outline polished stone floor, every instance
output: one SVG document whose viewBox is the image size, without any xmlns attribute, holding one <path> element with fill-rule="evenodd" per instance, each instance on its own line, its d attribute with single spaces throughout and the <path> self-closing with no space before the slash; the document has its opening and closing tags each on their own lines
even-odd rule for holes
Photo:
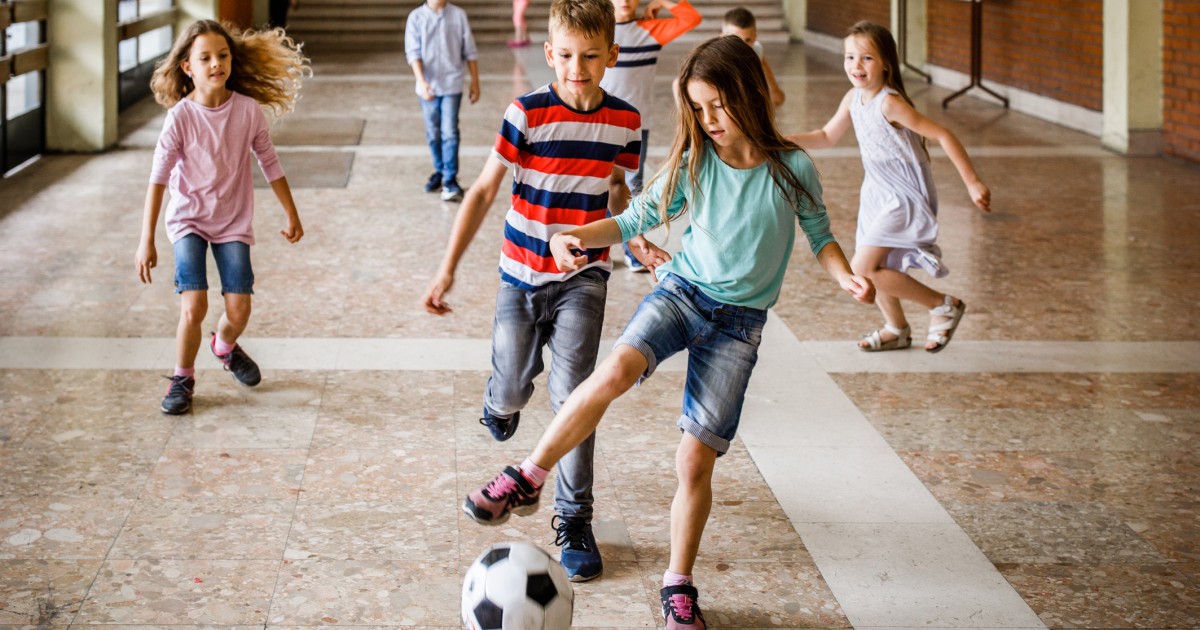
<svg viewBox="0 0 1200 630">
<path fill-rule="evenodd" d="M 171 365 L 178 301 L 170 289 L 171 251 L 160 227 L 156 283 L 138 284 L 132 262 L 160 109 L 148 102 L 122 114 L 120 147 L 101 155 L 48 155 L 0 185 L 0 627 L 459 627 L 458 595 L 465 566 L 491 541 L 525 539 L 554 552 L 549 509 L 491 530 L 468 522 L 457 507 L 462 495 L 529 450 L 550 417 L 541 383 L 513 441 L 497 445 L 478 424 L 504 204 L 498 200 L 460 269 L 450 317 L 427 316 L 416 303 L 438 262 L 456 209 L 419 189 L 430 169 L 410 73 L 398 54 L 314 55 L 314 74 L 295 113 L 278 124 L 275 137 L 307 231 L 297 246 L 275 235 L 284 219 L 267 188 L 258 189 L 255 311 L 243 344 L 265 370 L 262 386 L 243 389 L 202 353 L 194 413 L 174 419 L 157 411 Z M 991 216 L 974 210 L 948 159 L 934 149 L 948 277 L 933 284 L 971 304 L 961 329 L 946 352 L 859 353 L 853 339 L 879 324 L 878 312 L 844 297 L 800 248 L 771 319 L 736 446 L 717 466 L 716 501 L 695 574 L 710 626 L 746 628 L 1192 628 L 1200 626 L 1200 317 L 1200 222 L 1200 167 L 1171 160 L 1123 157 L 1101 150 L 1096 138 L 968 97 L 941 108 L 947 89 L 912 84 L 919 108 L 957 133 L 995 194 Z M 575 626 L 648 629 L 659 623 L 656 581 L 665 567 L 682 362 L 676 361 L 611 408 L 598 436 L 596 527 L 607 567 L 601 580 L 576 586 Z M 539 55 L 488 47 L 481 58 L 483 99 L 462 109 L 462 180 L 468 185 L 486 157 L 504 106 L 514 96 L 548 79 Z M 793 45 L 767 49 L 789 100 L 777 117 L 787 132 L 824 124 L 848 86 L 837 54 Z M 851 251 L 861 167 L 853 140 L 815 154 L 836 234 Z M 615 338 L 649 284 L 619 267 L 611 281 L 604 337 Z M 659 70 L 659 104 L 666 112 L 671 72 L 683 51 L 669 49 Z M 653 161 L 664 155 L 669 129 L 651 135 Z M 915 333 L 923 333 L 926 316 L 910 308 Z"/>
</svg>

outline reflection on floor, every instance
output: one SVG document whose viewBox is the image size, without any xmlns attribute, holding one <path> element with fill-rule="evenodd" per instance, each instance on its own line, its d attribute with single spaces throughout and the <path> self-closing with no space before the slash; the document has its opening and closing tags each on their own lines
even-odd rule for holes
<svg viewBox="0 0 1200 630">
<path fill-rule="evenodd" d="M 132 267 L 151 152 L 163 117 L 151 102 L 123 115 L 121 148 L 100 155 L 48 156 L 0 186 L 0 626 L 459 626 L 458 597 L 464 568 L 489 541 L 526 539 L 554 552 L 549 509 L 491 530 L 466 521 L 457 505 L 467 491 L 527 452 L 551 417 L 540 384 L 513 441 L 496 444 L 476 422 L 485 379 L 504 201 L 497 202 L 458 273 L 453 315 L 435 319 L 415 304 L 441 254 L 456 208 L 420 191 L 430 169 L 411 78 L 399 54 L 318 56 L 296 113 L 276 130 L 307 234 L 293 247 L 276 235 L 284 219 L 267 188 L 258 189 L 255 311 L 244 344 L 266 373 L 258 389 L 241 389 L 209 356 L 201 356 L 195 411 L 177 419 L 159 414 L 179 305 L 170 288 L 170 247 L 159 230 L 160 265 L 153 286 L 138 285 Z M 852 340 L 879 323 L 879 312 L 844 299 L 806 254 L 795 255 L 752 386 L 741 437 L 717 468 L 715 504 L 696 573 L 706 617 L 714 627 L 1097 627 L 1179 628 L 1200 626 L 1200 410 L 1199 238 L 1200 169 L 1168 159 L 1127 159 L 1099 149 L 1097 139 L 966 97 L 942 110 L 943 90 L 916 83 L 912 95 L 922 110 L 957 133 L 995 194 L 992 216 L 974 211 L 950 162 L 934 150 L 944 248 L 952 274 L 935 285 L 972 305 L 948 351 L 858 354 Z M 598 437 L 596 527 L 606 565 L 602 579 L 577 586 L 575 625 L 641 629 L 660 624 L 656 584 L 665 566 L 682 362 L 676 361 L 611 408 Z M 462 181 L 469 183 L 484 162 L 506 102 L 547 78 L 535 57 L 494 47 L 481 56 L 483 99 L 462 109 Z M 823 125 L 848 87 L 837 55 L 793 45 L 767 49 L 788 98 L 777 119 L 789 133 Z M 836 234 L 851 251 L 861 168 L 853 141 L 815 155 Z M 611 278 L 604 337 L 615 339 L 649 284 L 619 266 Z M 671 71 L 684 51 L 668 49 L 658 74 L 658 104 L 666 112 Z M 652 162 L 660 159 L 672 133 L 663 114 L 651 136 Z M 923 331 L 926 315 L 910 309 L 915 333 Z"/>
</svg>

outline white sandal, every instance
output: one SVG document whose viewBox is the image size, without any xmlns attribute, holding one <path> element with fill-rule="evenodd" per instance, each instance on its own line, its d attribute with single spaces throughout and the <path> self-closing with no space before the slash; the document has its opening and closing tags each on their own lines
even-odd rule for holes
<svg viewBox="0 0 1200 630">
<path fill-rule="evenodd" d="M 875 330 L 863 336 L 863 339 L 867 340 L 868 346 L 859 346 L 860 350 L 867 352 L 875 352 L 905 349 L 911 346 L 911 331 L 910 327 L 906 325 L 903 329 L 899 329 L 889 324 L 885 323 L 882 330 Z M 895 338 L 885 341 L 881 339 L 881 331 L 886 331 L 896 336 Z"/>
<path fill-rule="evenodd" d="M 945 317 L 949 319 L 936 324 L 931 323 L 927 337 L 928 341 L 938 344 L 933 348 L 926 348 L 927 352 L 936 353 L 945 348 L 952 338 L 965 311 L 966 305 L 961 299 L 956 307 L 954 303 L 955 298 L 947 294 L 943 305 L 934 308 L 929 311 L 930 317 Z"/>
</svg>

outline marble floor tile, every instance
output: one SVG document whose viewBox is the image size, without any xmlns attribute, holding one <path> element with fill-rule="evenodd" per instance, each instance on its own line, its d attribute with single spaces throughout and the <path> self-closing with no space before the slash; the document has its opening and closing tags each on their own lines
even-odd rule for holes
<svg viewBox="0 0 1200 630">
<path fill-rule="evenodd" d="M 140 496 L 161 500 L 179 500 L 213 498 L 230 498 L 293 499 L 298 496 L 308 453 L 302 449 L 200 449 L 194 450 L 166 449 L 159 457 Z"/>
<path fill-rule="evenodd" d="M 280 560 L 161 560 L 157 559 L 137 560 L 108 560 L 101 569 L 74 623 L 81 624 L 218 625 L 265 624 Z"/>
<path fill-rule="evenodd" d="M 442 626 L 458 627 L 461 622 L 459 602 L 462 588 L 462 571 L 440 559 L 400 560 L 361 558 L 348 560 L 319 558 L 321 559 L 286 560 L 281 568 L 268 622 L 272 625 L 335 625 Z"/>
<path fill-rule="evenodd" d="M 306 498 L 296 509 L 287 542 L 286 558 L 294 560 L 317 559 L 360 559 L 364 558 L 413 560 L 446 557 L 454 558 L 458 556 L 459 528 L 457 511 L 449 510 L 444 503 L 428 504 L 418 501 L 357 501 L 335 500 L 317 501 Z"/>
<path fill-rule="evenodd" d="M 662 621 L 659 607 L 650 605 L 642 570 L 638 563 L 629 561 L 614 562 L 606 558 L 603 576 L 593 581 L 572 584 L 575 594 L 572 627 L 623 628 L 653 628 Z"/>
<path fill-rule="evenodd" d="M 454 452 L 449 450 L 437 451 L 405 448 L 402 444 L 386 450 L 363 448 L 314 449 L 310 451 L 303 486 L 303 497 L 309 501 L 394 501 L 417 502 L 434 505 L 453 505 L 457 500 Z"/>
<path fill-rule="evenodd" d="M 1168 564 L 1105 564 L 1084 566 L 1049 564 L 1002 564 L 998 567 L 1012 585 L 1029 603 L 1048 627 L 1129 628 L 1194 628 L 1200 618 L 1200 597 L 1197 588 L 1198 567 L 1194 565 Z"/>
<path fill-rule="evenodd" d="M 115 496 L 100 497 L 45 494 L 35 494 L 32 490 L 0 494 L 0 559 L 103 559 L 133 508 L 135 498 Z"/>
<path fill-rule="evenodd" d="M 146 500 L 137 502 L 108 554 L 108 559 L 162 559 L 179 560 L 194 559 L 219 560 L 280 559 L 283 554 L 295 507 L 295 500 L 218 498 L 183 501 Z"/>
<path fill-rule="evenodd" d="M 0 626 L 7 627 L 12 626 L 28 628 L 65 628 L 75 617 L 86 597 L 90 586 L 100 568 L 101 560 L 7 560 L 0 560 L 0 615 Z"/>
</svg>

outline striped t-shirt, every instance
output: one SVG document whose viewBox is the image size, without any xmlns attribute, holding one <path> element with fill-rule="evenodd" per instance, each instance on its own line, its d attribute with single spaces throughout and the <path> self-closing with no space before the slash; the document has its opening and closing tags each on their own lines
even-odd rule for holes
<svg viewBox="0 0 1200 630">
<path fill-rule="evenodd" d="M 569 108 L 547 85 L 518 98 L 507 108 L 493 151 L 495 156 L 514 171 L 511 205 L 506 217 L 505 236 L 499 267 L 501 278 L 512 285 L 531 290 L 555 281 L 562 281 L 582 270 L 563 272 L 559 270 L 549 250 L 549 239 L 553 234 L 606 218 L 610 177 L 614 165 L 625 170 L 637 170 L 640 151 L 640 116 L 637 110 L 624 101 L 607 94 L 597 108 L 585 112 Z M 589 264 L 584 267 L 611 270 L 607 248 L 587 249 Z"/>
<path fill-rule="evenodd" d="M 652 129 L 653 97 L 656 69 L 660 52 L 663 46 L 698 26 L 702 19 L 700 13 L 686 0 L 682 0 L 671 9 L 668 17 L 651 18 L 617 23 L 615 27 L 615 42 L 619 45 L 618 60 L 614 67 L 607 70 L 600 84 L 603 89 L 631 103 L 642 115 L 643 129 Z"/>
</svg>

